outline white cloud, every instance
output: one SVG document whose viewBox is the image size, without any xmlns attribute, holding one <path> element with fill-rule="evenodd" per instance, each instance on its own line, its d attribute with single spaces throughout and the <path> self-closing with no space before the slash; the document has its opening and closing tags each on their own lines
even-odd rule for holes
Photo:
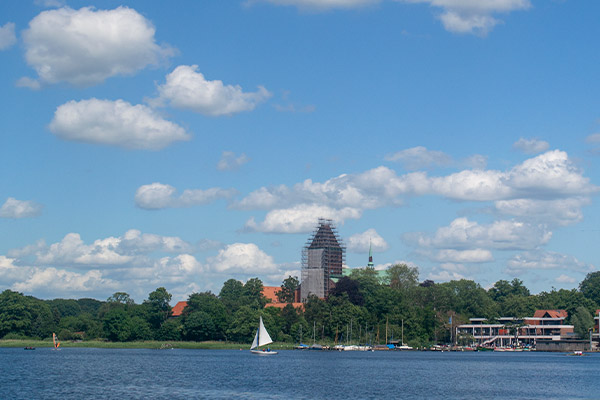
<svg viewBox="0 0 600 400">
<path fill-rule="evenodd" d="M 75 267 L 120 266 L 132 264 L 144 264 L 146 260 L 144 256 L 153 252 L 184 253 L 192 251 L 193 246 L 180 238 L 143 233 L 138 230 L 133 229 L 128 231 L 122 237 L 110 237 L 96 240 L 91 244 L 85 244 L 78 233 L 69 233 L 59 242 L 46 246 L 39 243 L 31 249 L 30 253 L 35 251 L 37 265 L 67 265 Z M 20 254 L 24 256 L 29 252 L 20 251 L 10 254 Z"/>
<path fill-rule="evenodd" d="M 27 279 L 29 272 L 29 268 L 25 267 L 18 266 L 14 264 L 15 259 L 0 255 L 0 285 L 6 287 L 10 286 L 13 282 Z"/>
<path fill-rule="evenodd" d="M 513 144 L 513 148 L 522 152 L 526 154 L 536 154 L 544 152 L 548 150 L 550 146 L 548 142 L 538 139 L 529 139 L 521 138 Z"/>
<path fill-rule="evenodd" d="M 248 275 L 262 274 L 275 272 L 277 269 L 272 257 L 261 250 L 254 243 L 234 243 L 219 251 L 218 255 L 207 260 L 208 264 L 211 270 L 221 272 L 238 273 Z"/>
<path fill-rule="evenodd" d="M 249 231 L 255 231 L 269 233 L 306 233 L 313 230 L 318 218 L 323 218 L 330 219 L 339 224 L 343 224 L 346 219 L 358 219 L 362 214 L 361 210 L 348 207 L 339 209 L 313 204 L 311 205 L 304 204 L 285 209 L 276 209 L 267 213 L 262 223 L 256 223 L 253 217 L 245 223 L 245 229 Z"/>
<path fill-rule="evenodd" d="M 217 165 L 217 169 L 221 171 L 230 171 L 238 169 L 243 165 L 247 163 L 250 159 L 243 152 L 240 156 L 236 156 L 234 152 L 228 151 L 223 151 L 222 156 Z"/>
<path fill-rule="evenodd" d="M 592 200 L 588 197 L 573 197 L 569 198 L 550 200 L 525 199 L 503 200 L 495 202 L 495 208 L 500 213 L 517 217 L 521 220 L 537 223 L 544 223 L 554 225 L 564 226 L 580 222 L 583 218 L 582 207 L 590 204 Z"/>
<path fill-rule="evenodd" d="M 66 7 L 59 9 L 44 11 L 30 21 L 29 27 L 23 34 L 26 50 L 25 58 L 28 64 L 35 69 L 41 82 L 51 84 L 64 81 L 77 86 L 89 86 L 101 83 L 107 78 L 118 75 L 131 75 L 149 65 L 155 64 L 173 53 L 170 49 L 157 45 L 154 38 L 155 30 L 151 22 L 134 10 L 126 7 L 119 7 L 113 10 L 99 10 L 89 7 L 76 10 Z"/>
<path fill-rule="evenodd" d="M 157 150 L 163 148 L 176 141 L 183 141 L 191 139 L 183 128 L 158 116 L 153 110 L 143 105 L 134 105 L 122 100 L 111 101 L 93 98 L 88 100 L 77 101 L 71 101 L 58 107 L 48 128 L 57 136 L 65 140 L 116 146 L 131 149 Z"/>
<path fill-rule="evenodd" d="M 43 7 L 52 8 L 57 7 L 61 7 L 65 5 L 65 0 L 35 0 L 34 3 L 39 6 Z"/>
<path fill-rule="evenodd" d="M 572 284 L 577 282 L 578 281 L 574 278 L 564 274 L 561 274 L 561 275 L 556 278 L 555 277 L 555 282 L 559 283 L 563 283 Z"/>
<path fill-rule="evenodd" d="M 142 186 L 137 189 L 135 196 L 135 202 L 138 207 L 145 209 L 159 209 L 175 207 L 189 207 L 208 204 L 220 199 L 229 199 L 237 193 L 234 189 L 211 188 L 205 190 L 197 189 L 186 189 L 181 195 L 177 196 L 177 190 L 172 186 L 156 182 L 151 184 Z"/>
<path fill-rule="evenodd" d="M 43 207 L 39 204 L 32 201 L 28 201 L 18 200 L 10 196 L 0 208 L 0 218 L 12 218 L 17 219 L 31 217 L 35 217 L 40 215 Z"/>
<path fill-rule="evenodd" d="M 105 278 L 99 270 L 90 270 L 83 274 L 50 267 L 51 268 L 33 268 L 29 277 L 24 282 L 18 282 L 13 285 L 14 290 L 25 292 L 41 291 L 55 297 L 62 294 L 67 293 L 71 295 L 75 293 L 86 293 L 99 290 L 110 290 L 115 289 L 120 285 L 116 282 Z"/>
<path fill-rule="evenodd" d="M 37 90 L 41 89 L 41 85 L 39 81 L 28 77 L 23 77 L 19 79 L 18 79 L 16 83 L 17 88 L 18 87 L 24 87 L 28 88 L 32 90 Z"/>
<path fill-rule="evenodd" d="M 282 6 L 294 6 L 303 9 L 319 10 L 340 9 L 345 9 L 358 8 L 379 3 L 382 0 L 247 0 L 245 4 L 250 4 L 264 2 Z"/>
<path fill-rule="evenodd" d="M 15 33 L 15 24 L 11 22 L 7 22 L 7 23 L 0 27 L 0 50 L 5 50 L 9 48 L 15 44 L 17 40 Z"/>
<path fill-rule="evenodd" d="M 491 251 L 484 249 L 458 250 L 452 249 L 443 249 L 430 256 L 438 262 L 453 263 L 480 263 L 493 261 L 493 257 Z"/>
<path fill-rule="evenodd" d="M 508 250 L 533 248 L 545 244 L 550 240 L 552 233 L 543 225 L 533 225 L 522 222 L 501 220 L 485 225 L 463 218 L 457 218 L 448 226 L 439 228 L 432 237 L 421 233 L 409 234 L 405 236 L 408 241 L 421 248 L 454 249 L 499 249 Z"/>
<path fill-rule="evenodd" d="M 440 151 L 431 151 L 422 146 L 419 146 L 407 149 L 385 156 L 385 160 L 401 162 L 406 169 L 414 170 L 426 168 L 432 166 L 448 166 L 452 164 L 452 158 L 446 154 Z"/>
<path fill-rule="evenodd" d="M 359 253 L 363 253 L 368 252 L 371 247 L 374 252 L 383 252 L 388 250 L 389 246 L 387 242 L 377 233 L 375 229 L 369 229 L 362 233 L 355 234 L 349 237 L 347 241 L 347 250 L 350 252 Z"/>
<path fill-rule="evenodd" d="M 154 105 L 161 105 L 166 102 L 172 107 L 189 110 L 209 116 L 218 116 L 229 115 L 252 110 L 259 104 L 271 97 L 271 93 L 260 85 L 257 92 L 243 92 L 241 86 L 224 85 L 221 80 L 207 81 L 202 73 L 198 72 L 198 65 L 180 65 L 172 72 L 166 76 L 166 83 L 158 86 L 159 98 L 151 100 Z"/>
<path fill-rule="evenodd" d="M 596 134 L 592 134 L 586 137 L 586 142 L 589 143 L 600 143 L 600 133 L 594 133 Z"/>
<path fill-rule="evenodd" d="M 439 17 L 446 30 L 456 33 L 465 34 L 473 34 L 484 36 L 495 26 L 503 21 L 496 19 L 493 15 L 499 13 L 506 13 L 517 10 L 524 10 L 530 8 L 531 4 L 529 0 L 395 0 L 404 3 L 424 3 L 443 10 Z"/>
<path fill-rule="evenodd" d="M 62 265 L 67 265 L 75 264 L 85 266 L 110 265 L 121 265 L 132 261 L 132 257 L 119 254 L 117 250 L 120 239 L 112 237 L 96 240 L 92 245 L 86 245 L 78 233 L 68 233 L 60 242 L 52 244 L 45 250 L 37 253 L 37 261 L 39 264 Z"/>
<path fill-rule="evenodd" d="M 274 232 L 308 232 L 318 215 L 313 212 L 323 212 L 340 223 L 349 218 L 359 218 L 364 210 L 401 205 L 411 196 L 436 195 L 452 200 L 485 202 L 494 201 L 499 212 L 517 217 L 519 200 L 524 205 L 528 204 L 531 211 L 538 207 L 537 219 L 532 218 L 537 215 L 532 212 L 527 220 L 532 227 L 544 217 L 549 218 L 543 222 L 552 225 L 562 225 L 574 222 L 581 216 L 581 207 L 589 203 L 589 196 L 597 192 L 598 188 L 575 167 L 565 152 L 554 150 L 531 158 L 506 171 L 486 170 L 465 170 L 445 176 L 429 177 L 425 172 L 414 172 L 398 176 L 392 169 L 382 166 L 357 174 L 343 174 L 320 183 L 309 179 L 291 186 L 283 185 L 259 188 L 233 204 L 234 208 L 246 210 L 271 210 L 261 225 L 250 219 L 245 226 L 251 230 Z M 559 212 L 542 214 L 542 204 L 554 206 Z M 546 233 L 534 228 L 534 233 Z"/>
<path fill-rule="evenodd" d="M 444 263 L 438 267 L 434 267 L 432 271 L 428 274 L 427 279 L 439 282 L 439 281 L 444 282 L 455 280 L 468 279 L 470 278 L 468 269 L 464 265 L 460 264 L 448 263 Z"/>
<path fill-rule="evenodd" d="M 596 269 L 593 265 L 582 262 L 572 256 L 549 251 L 536 250 L 532 250 L 515 255 L 508 261 L 507 265 L 506 272 L 510 274 L 519 275 L 530 270 L 552 270 L 573 271 L 583 273 L 591 272 Z"/>
</svg>

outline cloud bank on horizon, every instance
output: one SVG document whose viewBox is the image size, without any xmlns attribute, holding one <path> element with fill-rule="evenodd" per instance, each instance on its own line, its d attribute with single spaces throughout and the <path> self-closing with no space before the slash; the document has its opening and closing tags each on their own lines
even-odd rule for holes
<svg viewBox="0 0 600 400">
<path fill-rule="evenodd" d="M 505 74 L 520 58 L 501 49 L 518 45 L 510 35 L 492 31 L 501 24 L 510 32 L 512 12 L 524 19 L 543 12 L 528 0 L 241 0 L 235 7 L 216 5 L 210 10 L 193 3 L 178 4 L 169 18 L 158 5 L 123 5 L 110 10 L 91 6 L 74 9 L 61 2 L 35 2 L 37 7 L 49 7 L 23 20 L 6 5 L 0 7 L 0 49 L 5 57 L 6 119 L 1 128 L 11 144 L 5 151 L 0 220 L 9 239 L 0 249 L 0 286 L 42 297 L 106 297 L 116 291 L 126 291 L 139 301 L 158 286 L 164 286 L 180 300 L 197 290 L 219 291 L 221 283 L 231 277 L 243 280 L 256 276 L 276 286 L 288 275 L 300 276 L 299 249 L 319 217 L 333 219 L 347 244 L 349 267 L 363 266 L 369 249 L 383 259 L 379 270 L 400 259 L 421 267 L 421 280 L 473 279 L 489 286 L 495 281 L 519 275 L 536 290 L 575 286 L 598 262 L 585 246 L 570 242 L 570 235 L 581 239 L 596 215 L 598 131 L 592 112 L 568 141 L 563 130 L 583 115 L 564 108 L 569 124 L 556 115 L 546 116 L 564 129 L 542 136 L 523 118 L 507 118 L 500 106 L 472 112 L 484 96 L 472 102 L 470 91 L 453 82 L 470 82 L 479 89 L 495 79 L 514 90 L 524 85 L 513 77 L 532 72 L 525 66 Z M 324 20 L 340 29 L 350 20 L 375 25 L 390 11 L 399 19 L 404 11 L 420 15 L 422 35 L 386 35 L 360 38 L 325 35 L 321 24 Z M 240 24 L 219 32 L 220 42 L 209 38 L 217 27 L 195 23 L 179 12 L 186 8 L 230 17 Z M 495 47 L 506 59 L 495 59 L 485 74 L 470 69 L 487 47 Z M 502 97 L 510 105 L 519 95 L 495 88 L 490 98 Z M 263 18 L 289 25 L 276 36 Z M 360 49 L 378 54 L 382 59 L 361 58 Z M 456 98 L 463 99 L 467 113 L 459 115 Z M 429 86 L 439 75 L 448 87 Z M 323 44 L 310 37 L 311 31 L 321 32 Z M 37 112 L 24 114 L 19 104 Z M 447 112 L 435 111 L 437 100 Z M 412 74 L 402 70 L 414 62 Z M 419 111 L 405 111 L 414 102 Z M 423 91 L 428 100 L 417 105 Z M 555 76 L 565 76 L 559 64 Z M 550 75 L 554 66 L 543 64 Z"/>
</svg>

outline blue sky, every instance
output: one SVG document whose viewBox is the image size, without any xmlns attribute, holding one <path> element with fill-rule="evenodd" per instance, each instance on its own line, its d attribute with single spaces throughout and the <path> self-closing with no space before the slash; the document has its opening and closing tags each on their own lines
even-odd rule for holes
<svg viewBox="0 0 600 400">
<path fill-rule="evenodd" d="M 378 269 L 402 261 L 419 267 L 421 280 L 473 279 L 488 288 L 499 279 L 521 278 L 533 292 L 574 287 L 598 265 L 599 218 L 600 84 L 597 78 L 600 3 L 565 0 L 246 0 L 196 2 L 12 0 L 0 2 L 0 105 L 3 111 L 0 121 L 0 286 L 43 298 L 106 298 L 116 291 L 128 291 L 137 302 L 162 285 L 179 301 L 195 291 L 219 291 L 225 279 L 259 277 L 267 285 L 279 285 L 288 274 L 300 276 L 300 251 L 319 217 L 333 218 L 346 245 L 348 268 L 366 266 L 370 240 Z"/>
</svg>

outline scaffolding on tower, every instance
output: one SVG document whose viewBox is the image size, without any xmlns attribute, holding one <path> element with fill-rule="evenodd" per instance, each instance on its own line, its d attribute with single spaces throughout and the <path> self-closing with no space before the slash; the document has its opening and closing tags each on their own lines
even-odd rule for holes
<svg viewBox="0 0 600 400">
<path fill-rule="evenodd" d="M 334 281 L 342 277 L 342 269 L 345 262 L 345 247 L 338 235 L 336 227 L 330 219 L 319 218 L 317 226 L 303 248 L 302 253 L 302 274 L 301 295 L 303 302 L 311 294 L 315 295 L 320 298 L 325 298 L 333 287 Z"/>
</svg>

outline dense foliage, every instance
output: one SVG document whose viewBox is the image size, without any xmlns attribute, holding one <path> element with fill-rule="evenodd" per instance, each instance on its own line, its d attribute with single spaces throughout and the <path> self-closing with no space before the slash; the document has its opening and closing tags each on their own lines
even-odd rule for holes
<svg viewBox="0 0 600 400">
<path fill-rule="evenodd" d="M 156 340 L 167 341 L 188 340 L 195 341 L 218 340 L 248 343 L 252 340 L 260 314 L 274 340 L 292 342 L 383 343 L 387 340 L 401 340 L 414 346 L 449 342 L 451 325 L 466 323 L 470 317 L 485 317 L 491 321 L 502 316 L 524 317 L 533 315 L 535 309 L 566 309 L 570 316 L 566 322 L 573 324 L 576 332 L 583 336 L 593 327 L 593 315 L 600 306 L 600 272 L 589 273 L 576 290 L 559 289 L 532 295 L 519 279 L 497 281 L 488 291 L 472 280 L 464 280 L 436 283 L 429 280 L 419 283 L 417 268 L 401 264 L 392 266 L 382 273 L 373 269 L 354 269 L 348 277 L 341 278 L 327 300 L 309 296 L 302 310 L 293 307 L 294 293 L 299 283 L 297 277 L 289 277 L 284 280 L 277 295 L 280 302 L 288 303 L 284 308 L 265 307 L 268 301 L 262 294 L 263 285 L 260 279 L 254 277 L 245 283 L 232 279 L 226 281 L 218 295 L 208 292 L 191 294 L 182 315 L 176 318 L 171 317 L 171 296 L 164 287 L 156 288 L 141 304 L 136 304 L 127 293 L 117 292 L 105 301 L 90 299 L 65 299 L 41 300 L 9 290 L 0 293 L 0 338 L 48 338 L 55 331 L 62 340 L 106 339 L 111 341 Z"/>
</svg>

